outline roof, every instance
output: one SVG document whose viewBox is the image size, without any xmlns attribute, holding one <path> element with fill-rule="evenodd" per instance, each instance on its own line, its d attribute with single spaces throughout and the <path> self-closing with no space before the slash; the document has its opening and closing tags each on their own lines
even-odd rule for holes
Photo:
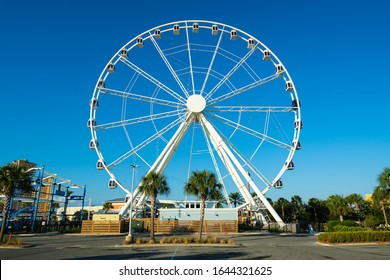
<svg viewBox="0 0 390 280">
<path fill-rule="evenodd" d="M 125 198 L 123 197 L 119 197 L 121 198 L 116 198 L 109 200 L 104 201 L 106 204 L 107 202 L 114 203 L 123 203 L 125 202 Z"/>
</svg>

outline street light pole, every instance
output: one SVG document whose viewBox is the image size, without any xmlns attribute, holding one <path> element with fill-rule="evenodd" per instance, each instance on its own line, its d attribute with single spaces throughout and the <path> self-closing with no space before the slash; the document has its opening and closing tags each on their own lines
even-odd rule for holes
<svg viewBox="0 0 390 280">
<path fill-rule="evenodd" d="M 127 241 L 132 241 L 132 212 L 134 199 L 133 195 L 134 191 L 134 187 L 135 171 L 136 168 L 140 167 L 140 165 L 131 164 L 130 166 L 132 169 L 132 184 L 131 197 L 130 199 L 132 200 L 130 205 L 129 222 L 129 232 L 127 237 L 126 238 Z"/>
</svg>

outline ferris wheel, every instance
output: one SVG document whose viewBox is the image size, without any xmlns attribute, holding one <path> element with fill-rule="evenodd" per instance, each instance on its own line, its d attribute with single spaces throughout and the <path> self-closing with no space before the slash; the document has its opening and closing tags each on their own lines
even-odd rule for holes
<svg viewBox="0 0 390 280">
<path fill-rule="evenodd" d="M 106 65 L 97 81 L 90 104 L 90 116 L 88 123 L 92 137 L 89 146 L 98 153 L 97 169 L 106 171 L 110 177 L 108 187 L 113 188 L 120 187 L 130 199 L 121 211 L 122 216 L 129 207 L 140 208 L 146 199 L 139 191 L 139 181 L 134 191 L 129 191 L 132 184 L 129 165 L 139 164 L 157 172 L 166 174 L 172 184 L 182 189 L 192 170 L 206 169 L 213 170 L 224 187 L 224 194 L 238 190 L 251 210 L 265 207 L 277 222 L 282 225 L 282 221 L 265 196 L 270 189 L 283 187 L 282 176 L 287 170 L 294 170 L 293 154 L 302 147 L 298 138 L 303 125 L 300 111 L 301 107 L 294 84 L 284 65 L 270 49 L 253 36 L 237 28 L 221 23 L 202 20 L 185 20 L 161 25 L 139 34 L 118 50 Z"/>
</svg>

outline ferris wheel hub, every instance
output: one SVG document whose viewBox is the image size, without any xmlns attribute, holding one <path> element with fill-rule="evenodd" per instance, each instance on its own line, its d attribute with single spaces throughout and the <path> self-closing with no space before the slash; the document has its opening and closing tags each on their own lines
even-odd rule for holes
<svg viewBox="0 0 390 280">
<path fill-rule="evenodd" d="M 204 97 L 198 94 L 192 94 L 188 99 L 186 103 L 187 107 L 191 112 L 195 113 L 199 113 L 203 111 L 205 109 L 206 105 L 206 101 Z"/>
</svg>

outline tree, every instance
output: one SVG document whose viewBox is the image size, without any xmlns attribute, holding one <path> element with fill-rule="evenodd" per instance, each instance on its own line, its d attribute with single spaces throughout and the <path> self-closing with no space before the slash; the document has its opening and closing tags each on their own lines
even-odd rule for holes
<svg viewBox="0 0 390 280">
<path fill-rule="evenodd" d="M 350 209 L 350 212 L 356 215 L 353 215 L 358 218 L 360 222 L 360 214 L 361 208 L 364 202 L 363 198 L 360 194 L 354 193 L 345 197 L 345 199 Z"/>
<path fill-rule="evenodd" d="M 5 195 L 4 209 L 3 214 L 3 219 L 0 234 L 0 243 L 2 243 L 4 239 L 4 235 L 10 207 L 11 198 L 15 195 L 16 191 L 23 193 L 26 193 L 31 191 L 33 187 L 32 186 L 34 171 L 32 170 L 27 170 L 32 166 L 28 166 L 22 161 L 18 161 L 11 163 L 7 164 L 0 168 L 0 192 Z"/>
<path fill-rule="evenodd" d="M 315 198 L 310 198 L 308 201 L 307 211 L 309 215 L 309 220 L 312 222 L 321 223 L 325 223 L 328 219 L 329 214 L 329 210 L 327 206 L 325 201 Z"/>
<path fill-rule="evenodd" d="M 301 196 L 295 195 L 291 198 L 291 202 L 293 210 L 293 219 L 295 222 L 299 222 L 298 221 L 303 214 L 304 207 L 303 204 Z"/>
<path fill-rule="evenodd" d="M 103 205 L 103 210 L 109 210 L 113 208 L 113 206 L 111 202 L 105 202 Z"/>
<path fill-rule="evenodd" d="M 242 193 L 236 192 L 234 192 L 229 194 L 229 199 L 232 204 L 233 202 L 233 204 L 236 209 L 237 205 L 238 204 L 243 204 L 245 201 L 241 194 Z"/>
<path fill-rule="evenodd" d="M 89 212 L 90 217 L 94 216 L 93 215 L 93 211 L 91 211 L 83 210 L 82 215 L 82 220 L 85 221 L 83 220 L 88 220 L 88 212 Z M 79 211 L 74 212 L 73 216 L 72 221 L 79 222 L 80 222 L 81 210 Z"/>
<path fill-rule="evenodd" d="M 282 216 L 282 220 L 285 221 L 286 221 L 286 214 L 285 216 L 286 211 L 285 211 L 288 205 L 289 205 L 289 201 L 286 199 L 282 197 L 278 199 L 273 205 L 276 211 Z"/>
<path fill-rule="evenodd" d="M 218 184 L 216 177 L 214 173 L 204 170 L 202 171 L 194 171 L 190 177 L 184 188 L 184 192 L 189 195 L 193 195 L 198 196 L 201 202 L 200 213 L 199 239 L 202 237 L 203 223 L 204 222 L 205 204 L 206 200 L 211 199 L 215 199 L 220 196 L 220 190 L 222 186 L 219 182 Z"/>
<path fill-rule="evenodd" d="M 374 201 L 375 202 L 380 205 L 384 218 L 385 223 L 385 227 L 389 227 L 389 226 L 386 214 L 386 209 L 390 202 L 390 168 L 384 168 L 384 169 L 378 176 L 377 181 L 379 182 L 379 186 L 376 187 L 373 193 L 372 197 Z"/>
<path fill-rule="evenodd" d="M 331 214 L 339 217 L 341 223 L 344 219 L 344 216 L 348 214 L 349 212 L 349 208 L 345 198 L 339 195 L 333 195 L 329 196 L 326 203 L 328 207 Z"/>
<path fill-rule="evenodd" d="M 155 207 L 156 199 L 158 194 L 167 194 L 170 192 L 170 188 L 168 186 L 167 181 L 165 176 L 154 171 L 150 171 L 147 175 L 143 177 L 141 182 L 140 191 L 150 198 L 151 204 L 150 209 L 151 207 L 151 221 L 150 238 L 150 242 L 155 242 L 154 233 L 154 229 Z"/>
</svg>

